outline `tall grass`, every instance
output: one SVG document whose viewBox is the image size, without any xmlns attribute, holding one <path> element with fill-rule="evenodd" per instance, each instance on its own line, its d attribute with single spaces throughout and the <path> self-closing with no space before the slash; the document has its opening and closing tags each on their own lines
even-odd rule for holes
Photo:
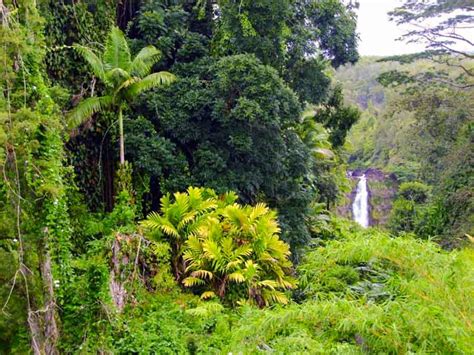
<svg viewBox="0 0 474 355">
<path fill-rule="evenodd" d="M 217 331 L 202 343 L 202 352 L 223 351 L 238 353 L 274 352 L 286 354 L 309 353 L 443 353 L 464 354 L 471 353 L 474 348 L 474 333 L 472 321 L 474 314 L 474 249 L 446 252 L 433 243 L 417 240 L 408 236 L 394 239 L 378 231 L 369 231 L 334 240 L 308 253 L 299 270 L 304 301 L 300 304 L 295 303 L 287 307 L 262 310 L 243 308 L 238 318 L 228 325 L 231 331 L 226 333 L 225 346 Z M 220 350 L 212 346 L 219 343 Z"/>
</svg>

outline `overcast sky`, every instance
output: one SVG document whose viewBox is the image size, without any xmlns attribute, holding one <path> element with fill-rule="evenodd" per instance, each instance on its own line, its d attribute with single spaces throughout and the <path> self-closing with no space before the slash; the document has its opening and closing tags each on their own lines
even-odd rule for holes
<svg viewBox="0 0 474 355">
<path fill-rule="evenodd" d="M 396 38 L 400 37 L 404 32 L 402 28 L 397 27 L 395 23 L 389 21 L 387 13 L 402 3 L 398 0 L 360 0 L 360 6 L 358 12 L 358 31 L 360 36 L 359 51 L 361 55 L 386 55 L 403 54 L 416 52 L 424 50 L 424 46 L 412 44 L 408 46 L 405 42 L 396 41 Z"/>
<path fill-rule="evenodd" d="M 400 28 L 395 23 L 389 21 L 387 13 L 404 2 L 400 0 L 359 0 L 360 6 L 358 13 L 358 32 L 360 36 L 359 51 L 360 55 L 377 55 L 382 56 L 398 54 L 404 54 L 417 52 L 425 50 L 423 44 L 410 44 L 400 41 L 396 41 L 396 38 L 400 37 L 408 27 Z M 474 37 L 474 31 L 471 30 L 468 37 Z"/>
</svg>

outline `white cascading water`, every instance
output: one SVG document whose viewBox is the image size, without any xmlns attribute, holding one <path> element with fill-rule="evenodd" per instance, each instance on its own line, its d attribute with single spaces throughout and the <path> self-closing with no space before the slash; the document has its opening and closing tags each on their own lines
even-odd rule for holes
<svg viewBox="0 0 474 355">
<path fill-rule="evenodd" d="M 367 179 L 364 173 L 360 178 L 357 186 L 356 195 L 352 207 L 353 214 L 354 220 L 362 226 L 366 228 L 369 226 L 369 217 L 368 202 L 368 198 Z"/>
</svg>

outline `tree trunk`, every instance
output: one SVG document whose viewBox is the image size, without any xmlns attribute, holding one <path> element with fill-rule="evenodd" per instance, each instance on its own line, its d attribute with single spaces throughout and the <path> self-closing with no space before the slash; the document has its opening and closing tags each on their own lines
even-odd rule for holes
<svg viewBox="0 0 474 355">
<path fill-rule="evenodd" d="M 103 199 L 105 206 L 105 212 L 112 212 L 114 205 L 114 186 L 115 168 L 115 164 L 114 155 L 112 152 L 111 142 L 107 134 L 103 139 L 104 145 L 104 149 L 102 163 L 102 170 L 104 175 L 103 184 Z"/>
<path fill-rule="evenodd" d="M 41 268 L 43 283 L 45 290 L 45 296 L 44 329 L 44 335 L 45 341 L 44 345 L 45 353 L 49 355 L 52 354 L 58 354 L 56 347 L 57 340 L 59 339 L 59 332 L 56 321 L 56 305 L 54 293 L 54 288 L 51 264 L 51 258 L 49 252 L 45 250 L 45 259 L 42 263 Z"/>
<path fill-rule="evenodd" d="M 124 267 L 128 264 L 129 260 L 127 255 L 122 255 L 121 240 L 128 238 L 128 236 L 117 234 L 113 242 L 112 247 L 112 267 L 110 273 L 110 278 L 109 285 L 111 297 L 118 312 L 121 313 L 125 305 L 127 294 L 127 289 L 126 291 L 125 286 Z"/>
<path fill-rule="evenodd" d="M 24 277 L 26 289 L 27 293 L 25 295 L 27 302 L 27 320 L 31 341 L 31 347 L 33 354 L 38 355 L 42 355 L 43 344 L 44 342 L 40 324 L 40 320 L 38 312 L 33 310 L 36 306 L 35 298 L 30 294 L 29 295 L 28 290 L 32 284 L 29 284 L 32 277 L 31 272 L 25 264 L 21 263 L 20 268 L 21 273 Z"/>
<path fill-rule="evenodd" d="M 120 165 L 124 165 L 125 163 L 125 157 L 124 144 L 124 140 L 123 121 L 122 109 L 120 106 L 119 111 L 119 134 L 120 154 Z"/>
</svg>

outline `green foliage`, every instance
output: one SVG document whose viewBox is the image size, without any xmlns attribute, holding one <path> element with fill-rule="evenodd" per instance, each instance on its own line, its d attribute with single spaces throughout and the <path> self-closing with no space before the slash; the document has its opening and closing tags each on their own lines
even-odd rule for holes
<svg viewBox="0 0 474 355">
<path fill-rule="evenodd" d="M 236 199 L 235 194 L 227 194 L 222 198 L 223 202 L 219 202 L 214 190 L 189 187 L 186 193 L 175 193 L 172 200 L 169 194 L 165 195 L 161 200 L 161 214 L 154 212 L 150 213 L 147 219 L 142 222 L 143 226 L 155 232 L 152 237 L 160 239 L 163 235 L 168 238 L 172 249 L 172 266 L 175 277 L 178 281 L 181 281 L 185 272 L 185 261 L 183 258 L 183 248 L 185 243 L 210 217 L 221 204 L 225 205 L 234 203 Z"/>
<path fill-rule="evenodd" d="M 429 196 L 430 192 L 430 187 L 422 183 L 418 182 L 407 182 L 400 185 L 398 193 L 399 197 L 403 198 L 407 200 L 412 201 L 419 204 L 426 202 Z"/>
<path fill-rule="evenodd" d="M 460 246 L 463 234 L 472 234 L 472 93 L 440 85 L 427 86 L 418 91 L 414 82 L 404 95 L 375 82 L 380 71 L 403 69 L 411 79 L 422 71 L 429 83 L 442 79 L 460 86 L 469 84 L 470 63 L 439 56 L 446 64 L 433 65 L 420 60 L 405 66 L 369 59 L 363 68 L 344 68 L 336 75 L 349 84 L 331 89 L 331 68 L 357 61 L 354 7 L 338 0 L 218 1 L 146 1 L 135 2 L 6 0 L 0 3 L 0 247 L 0 310 L 0 352 L 11 353 L 279 353 L 467 353 L 472 347 L 473 254 L 470 248 L 446 252 L 431 242 L 406 234 L 411 230 L 423 237 L 437 237 L 446 247 Z M 352 159 L 361 165 L 378 164 L 409 182 L 401 185 L 392 221 L 397 238 L 338 219 L 327 211 L 347 185 L 342 147 L 351 126 Z M 128 163 L 115 172 L 111 163 L 115 152 L 107 143 L 115 139 L 112 120 L 118 119 L 121 147 L 126 140 Z M 357 124 L 358 112 L 343 101 L 343 90 L 349 102 L 368 111 Z M 181 78 L 169 87 L 173 75 L 153 70 L 171 70 Z M 208 186 L 170 195 L 169 191 L 184 191 L 186 186 Z M 66 120 L 73 126 L 84 123 L 80 128 L 67 133 Z M 295 274 L 289 257 L 301 262 Z M 101 212 L 102 200 L 107 201 L 110 213 Z M 149 216 L 140 226 L 135 222 L 144 214 Z M 62 114 L 81 101 L 65 118 Z M 70 102 L 68 90 L 77 92 Z M 116 21 L 127 34 L 115 27 Z M 65 144 L 70 151 L 66 161 Z"/>
<path fill-rule="evenodd" d="M 79 44 L 98 47 L 99 43 L 103 43 L 110 29 L 114 25 L 115 5 L 113 1 L 89 1 L 74 2 L 45 0 L 39 2 L 39 10 L 45 22 L 45 40 L 47 47 L 45 59 L 48 76 L 53 82 L 71 90 L 81 89 L 81 95 L 88 91 L 94 91 L 94 81 L 90 74 L 87 64 L 79 53 L 70 47 L 74 44 Z"/>
<path fill-rule="evenodd" d="M 452 79 L 461 74 L 463 69 L 453 67 L 442 62 L 435 64 L 424 59 L 411 60 L 403 64 L 385 61 L 375 63 L 376 58 L 369 58 L 354 67 L 342 68 L 338 76 L 344 83 L 347 88 L 345 92 L 352 102 L 356 102 L 366 110 L 361 120 L 350 133 L 348 139 L 351 164 L 355 167 L 377 167 L 388 173 L 394 173 L 400 182 L 408 182 L 419 181 L 432 187 L 432 191 L 426 199 L 427 205 L 421 208 L 407 202 L 396 203 L 400 221 L 394 221 L 394 227 L 405 220 L 408 228 L 425 237 L 435 237 L 443 246 L 450 247 L 461 244 L 465 233 L 469 234 L 473 227 L 471 195 L 472 179 L 467 178 L 472 166 L 472 99 L 472 90 L 464 90 L 451 85 L 413 80 L 407 85 L 400 85 L 396 88 L 383 88 L 374 81 L 381 72 L 405 72 L 412 78 L 429 71 L 436 72 L 444 72 Z M 384 100 L 380 101 L 376 98 L 382 89 Z"/>
<path fill-rule="evenodd" d="M 359 353 L 444 352 L 468 352 L 472 346 L 472 327 L 468 316 L 473 310 L 473 303 L 470 296 L 474 287 L 472 273 L 473 254 L 471 249 L 454 252 L 441 251 L 436 244 L 405 237 L 394 239 L 378 231 L 365 231 L 345 221 L 338 221 L 340 227 L 337 240 L 330 241 L 308 253 L 299 268 L 300 285 L 306 300 L 286 307 L 261 310 L 242 308 L 237 320 L 228 321 L 229 330 L 216 332 L 199 347 L 205 352 L 236 352 L 251 353 L 257 351 L 272 351 L 285 354 L 321 352 L 328 353 Z"/>
<path fill-rule="evenodd" d="M 290 13 L 290 1 L 286 0 L 265 0 L 257 2 L 253 1 L 242 1 L 238 3 L 233 1 L 223 0 L 219 2 L 219 6 L 222 13 L 217 24 L 218 29 L 214 46 L 214 50 L 221 55 L 248 53 L 254 53 L 264 64 L 271 65 L 280 70 L 281 70 L 284 64 L 285 54 L 285 35 L 288 30 L 286 24 L 287 19 Z"/>
<path fill-rule="evenodd" d="M 322 123 L 325 127 L 329 129 L 330 135 L 329 139 L 335 149 L 336 148 L 341 147 L 344 143 L 347 134 L 351 128 L 360 118 L 360 112 L 356 107 L 344 105 L 342 91 L 342 87 L 338 86 L 334 90 L 330 97 L 321 110 L 316 113 L 316 120 Z"/>
<path fill-rule="evenodd" d="M 0 186 L 2 200 L 0 214 L 6 226 L 2 228 L 2 251 L 8 251 L 7 260 L 11 263 L 4 276 L 8 278 L 1 289 L 2 301 L 2 312 L 8 316 L 10 309 L 24 321 L 18 325 L 14 320 L 8 323 L 1 322 L 1 333 L 7 334 L 2 340 L 8 353 L 12 347 L 19 352 L 25 352 L 29 341 L 33 344 L 34 350 L 38 352 L 56 348 L 58 336 L 56 319 L 59 315 L 56 306 L 64 307 L 69 289 L 69 282 L 73 276 L 71 266 L 71 226 L 67 207 L 68 201 L 65 184 L 65 177 L 69 169 L 64 165 L 63 130 L 59 107 L 50 94 L 54 91 L 49 88 L 43 64 L 44 54 L 43 22 L 38 13 L 35 2 L 25 0 L 20 7 L 10 3 L 8 8 L 2 5 L 1 46 L 0 54 L 4 60 L 0 77 L 0 85 L 5 105 L 0 107 L 1 134 L 2 145 L 7 149 L 0 149 L 0 168 L 3 178 Z M 8 333 L 2 328 L 11 329 Z"/>
<path fill-rule="evenodd" d="M 390 229 L 396 233 L 405 232 L 414 232 L 416 228 L 418 222 L 420 218 L 420 212 L 418 207 L 415 202 L 411 200 L 407 200 L 403 198 L 400 198 L 394 201 L 389 221 L 389 225 Z"/>
<path fill-rule="evenodd" d="M 307 149 L 293 129 L 298 126 L 301 107 L 296 96 L 285 84 L 273 68 L 262 65 L 255 57 L 248 55 L 238 55 L 224 58 L 218 61 L 205 60 L 191 66 L 185 65 L 176 73 L 181 77 L 175 85 L 147 96 L 138 109 L 160 129 L 159 133 L 174 142 L 187 160 L 188 175 L 171 175 L 167 183 L 174 186 L 184 181 L 188 186 L 192 184 L 211 187 L 220 193 L 230 190 L 236 191 L 243 203 L 268 202 L 269 206 L 279 210 L 279 218 L 283 231 L 283 238 L 295 247 L 304 243 L 309 236 L 304 224 L 304 214 L 311 199 L 311 191 L 307 185 L 306 177 L 310 157 Z"/>
<path fill-rule="evenodd" d="M 213 190 L 193 188 L 189 188 L 186 193 L 175 193 L 172 201 L 168 195 L 162 198 L 161 214 L 153 213 L 143 222 L 143 226 L 155 232 L 154 238 L 167 237 L 172 247 L 172 266 L 177 280 L 187 287 L 192 287 L 200 293 L 202 299 L 217 297 L 232 303 L 253 302 L 261 307 L 274 303 L 287 303 L 288 301 L 282 290 L 293 288 L 296 284 L 289 274 L 292 265 L 288 259 L 290 252 L 288 246 L 277 237 L 280 230 L 277 223 L 275 212 L 271 211 L 263 204 L 258 204 L 254 207 L 248 206 L 241 206 L 235 203 L 237 196 L 232 193 L 218 197 Z"/>
<path fill-rule="evenodd" d="M 294 3 L 297 8 L 297 15 L 300 19 L 304 18 L 304 24 L 299 23 L 299 26 L 303 25 L 306 34 L 313 38 L 317 38 L 317 42 L 311 45 L 319 47 L 325 57 L 329 59 L 332 65 L 336 68 L 346 63 L 355 63 L 359 58 L 357 51 L 357 39 L 356 30 L 357 18 L 351 4 L 347 5 L 343 2 L 338 0 L 324 0 L 322 1 L 298 1 Z"/>
<path fill-rule="evenodd" d="M 76 45 L 75 48 L 89 65 L 93 72 L 105 85 L 105 95 L 98 97 L 90 97 L 80 102 L 68 115 L 70 129 L 78 126 L 97 112 L 112 110 L 118 113 L 120 144 L 120 163 L 123 164 L 125 160 L 124 153 L 124 140 L 122 110 L 126 107 L 127 103 L 134 99 L 141 93 L 155 87 L 172 83 L 176 78 L 168 72 L 149 73 L 153 66 L 159 59 L 160 52 L 152 46 L 144 47 L 132 60 L 131 53 L 126 38 L 119 28 L 113 27 L 108 35 L 104 51 L 99 55 L 87 47 Z"/>
</svg>

